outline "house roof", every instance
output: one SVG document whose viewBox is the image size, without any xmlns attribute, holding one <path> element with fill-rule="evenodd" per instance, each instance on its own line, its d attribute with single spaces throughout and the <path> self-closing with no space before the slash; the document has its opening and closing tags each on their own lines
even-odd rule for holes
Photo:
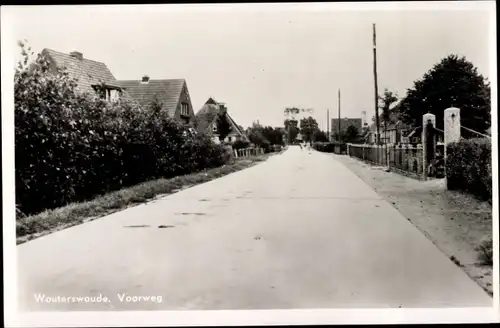
<svg viewBox="0 0 500 328">
<path fill-rule="evenodd" d="M 185 79 L 164 79 L 162 80 L 150 80 L 147 82 L 143 82 L 140 80 L 122 80 L 118 81 L 128 94 L 142 106 L 149 106 L 156 96 L 159 101 L 162 102 L 168 113 L 172 118 L 174 115 L 183 89 L 186 84 Z"/>
<path fill-rule="evenodd" d="M 120 87 L 112 73 L 104 63 L 84 58 L 79 59 L 71 55 L 46 48 L 42 50 L 42 54 L 47 56 L 50 61 L 58 68 L 65 68 L 70 76 L 78 80 L 77 87 L 78 91 L 92 93 L 94 92 L 93 85 L 97 85 L 104 82 L 108 86 L 118 88 Z"/>
<path fill-rule="evenodd" d="M 196 115 L 196 119 L 197 127 L 198 131 L 203 132 L 207 132 L 208 129 L 215 119 L 218 113 L 219 113 L 219 109 L 218 106 L 207 102 L 204 105 L 198 112 Z"/>
<path fill-rule="evenodd" d="M 219 104 L 221 103 L 216 102 L 213 98 L 209 98 L 202 108 L 197 112 L 196 116 L 197 130 L 201 132 L 211 133 L 210 127 L 219 113 Z M 237 130 L 233 132 L 235 132 L 243 136 L 245 136 L 240 126 L 237 125 L 230 115 L 226 111 L 225 115 L 232 124 L 232 126 Z"/>
</svg>

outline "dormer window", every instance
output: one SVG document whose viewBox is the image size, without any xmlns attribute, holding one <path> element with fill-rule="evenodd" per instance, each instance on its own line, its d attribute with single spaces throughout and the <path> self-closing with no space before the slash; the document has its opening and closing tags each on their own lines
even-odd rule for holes
<svg viewBox="0 0 500 328">
<path fill-rule="evenodd" d="M 114 102 L 118 100 L 122 92 L 120 88 L 116 86 L 112 85 L 104 85 L 100 84 L 102 85 L 93 85 L 93 86 L 97 93 L 99 98 L 110 102 Z"/>
</svg>

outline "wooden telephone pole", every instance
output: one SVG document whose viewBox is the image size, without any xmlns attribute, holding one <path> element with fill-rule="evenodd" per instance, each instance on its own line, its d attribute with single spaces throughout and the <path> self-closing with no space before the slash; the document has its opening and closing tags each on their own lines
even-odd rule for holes
<svg viewBox="0 0 500 328">
<path fill-rule="evenodd" d="M 327 109 L 327 133 L 328 143 L 330 140 L 330 132 L 329 125 L 330 127 L 329 116 L 329 109 Z"/>
<path fill-rule="evenodd" d="M 373 26 L 373 63 L 374 83 L 375 105 L 376 127 L 377 135 L 376 142 L 378 146 L 380 143 L 379 122 L 378 101 L 378 89 L 377 68 L 376 46 L 376 27 L 374 23 Z"/>
<path fill-rule="evenodd" d="M 338 141 L 341 141 L 341 137 L 340 139 L 341 133 L 341 96 L 340 89 L 338 89 Z"/>
</svg>

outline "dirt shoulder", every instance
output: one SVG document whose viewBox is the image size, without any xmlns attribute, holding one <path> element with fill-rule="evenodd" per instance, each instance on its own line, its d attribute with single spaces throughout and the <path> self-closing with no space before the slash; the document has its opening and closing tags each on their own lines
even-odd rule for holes
<svg viewBox="0 0 500 328">
<path fill-rule="evenodd" d="M 384 168 L 372 166 L 361 161 L 346 156 L 332 155 L 371 187 L 382 197 L 391 204 L 421 231 L 445 254 L 459 266 L 474 280 L 492 296 L 493 291 L 492 282 L 492 266 L 480 264 L 479 253 L 476 248 L 484 239 L 492 237 L 492 211 L 491 204 L 477 200 L 473 196 L 454 191 L 447 191 L 444 179 L 423 181 L 416 180 L 393 172 L 386 172 Z"/>
</svg>

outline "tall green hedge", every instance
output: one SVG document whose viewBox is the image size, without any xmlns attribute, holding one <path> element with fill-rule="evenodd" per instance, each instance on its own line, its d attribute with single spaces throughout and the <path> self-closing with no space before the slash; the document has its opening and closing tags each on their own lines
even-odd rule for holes
<svg viewBox="0 0 500 328">
<path fill-rule="evenodd" d="M 492 197 L 492 170 L 491 147 L 491 141 L 488 139 L 471 139 L 467 140 L 461 140 L 460 142 L 452 143 L 447 146 L 446 172 L 447 182 L 447 188 L 451 190 L 461 190 L 472 194 L 481 199 L 491 201 Z"/>
<path fill-rule="evenodd" d="M 121 100 L 115 103 L 106 102 L 89 95 L 83 95 L 76 92 L 76 83 L 63 70 L 55 74 L 50 72 L 47 60 L 39 55 L 34 65 L 26 66 L 27 61 L 20 64 L 15 74 L 15 156 L 16 204 L 22 212 L 30 214 L 76 201 L 81 201 L 106 192 L 160 177 L 171 177 L 222 165 L 230 158 L 223 146 L 215 145 L 207 136 L 191 134 L 188 129 L 169 118 L 160 106 L 144 109 L 129 101 Z"/>
<path fill-rule="evenodd" d="M 313 143 L 313 148 L 318 151 L 323 152 L 331 153 L 335 153 L 335 148 L 340 146 L 340 152 L 343 153 L 347 151 L 347 146 L 346 144 L 342 142 L 333 141 L 331 142 L 317 142 Z"/>
</svg>

